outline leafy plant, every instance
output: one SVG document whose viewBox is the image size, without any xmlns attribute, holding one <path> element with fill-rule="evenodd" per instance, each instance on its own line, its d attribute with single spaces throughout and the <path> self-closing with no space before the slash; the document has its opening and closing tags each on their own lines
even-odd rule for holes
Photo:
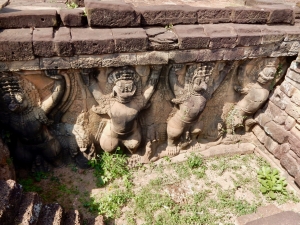
<svg viewBox="0 0 300 225">
<path fill-rule="evenodd" d="M 109 182 L 120 177 L 127 176 L 127 181 L 130 174 L 129 169 L 127 165 L 127 159 L 126 155 L 123 154 L 119 146 L 116 150 L 115 154 L 112 154 L 105 152 L 102 155 L 98 155 L 97 158 L 94 158 L 89 161 L 89 165 L 93 168 L 95 169 L 94 174 L 97 179 L 97 186 L 99 187 L 103 186 Z"/>
<path fill-rule="evenodd" d="M 78 5 L 74 2 L 70 2 L 72 3 L 66 3 L 67 8 L 72 9 L 78 8 Z"/>
<path fill-rule="evenodd" d="M 287 191 L 286 189 L 287 183 L 285 179 L 286 178 L 281 178 L 277 169 L 273 169 L 267 166 L 264 166 L 257 172 L 258 176 L 258 180 L 260 184 L 261 184 L 260 189 L 263 194 L 268 194 L 268 196 L 273 200 L 277 199 L 275 193 L 278 192 L 284 194 L 282 195 L 287 195 Z"/>
<path fill-rule="evenodd" d="M 170 30 L 173 28 L 173 24 L 171 23 L 167 25 L 166 24 L 165 29 Z"/>
<path fill-rule="evenodd" d="M 28 178 L 26 179 L 22 179 L 18 181 L 22 186 L 25 192 L 34 192 L 41 193 L 42 189 L 42 188 L 36 185 L 34 180 L 32 178 Z"/>
<path fill-rule="evenodd" d="M 187 161 L 188 165 L 191 169 L 197 168 L 201 166 L 202 166 L 203 162 L 203 160 L 201 156 L 198 156 L 194 153 L 193 153 L 188 157 Z"/>
</svg>

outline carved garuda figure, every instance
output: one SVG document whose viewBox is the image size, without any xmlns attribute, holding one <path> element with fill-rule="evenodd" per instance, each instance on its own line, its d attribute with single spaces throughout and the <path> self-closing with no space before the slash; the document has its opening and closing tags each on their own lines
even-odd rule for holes
<svg viewBox="0 0 300 225">
<path fill-rule="evenodd" d="M 102 133 L 98 137 L 101 147 L 104 151 L 111 152 L 122 143 L 131 153 L 135 153 L 141 142 L 141 136 L 140 127 L 137 120 L 140 111 L 146 107 L 154 91 L 160 75 L 161 66 L 153 66 L 145 87 L 142 87 L 141 79 L 133 67 L 127 67 L 117 68 L 110 73 L 107 78 L 106 89 L 112 89 L 107 95 L 102 89 L 99 81 L 97 78 L 91 79 L 89 88 L 99 105 L 91 108 L 96 113 L 102 116 L 106 114 L 109 118 L 103 129 Z"/>
<path fill-rule="evenodd" d="M 1 95 L 0 102 L 1 106 L 0 117 L 2 124 L 6 125 L 19 137 L 14 152 L 14 157 L 25 163 L 33 163 L 33 169 L 37 166 L 41 166 L 46 165 L 42 159 L 44 159 L 54 165 L 60 164 L 59 159 L 59 155 L 61 150 L 58 142 L 49 131 L 47 127 L 51 122 L 47 117 L 47 115 L 60 100 L 62 97 L 64 92 L 65 82 L 63 76 L 59 75 L 57 70 L 50 70 L 45 72 L 46 76 L 55 80 L 52 94 L 42 102 L 41 102 L 38 91 L 32 83 L 18 75 L 8 72 L 0 72 L 0 79 Z M 46 168 L 35 168 L 37 169 L 44 169 Z"/>
<path fill-rule="evenodd" d="M 270 90 L 270 84 L 274 78 L 276 72 L 276 68 L 274 63 L 268 63 L 258 75 L 257 81 L 249 88 L 244 88 L 240 86 L 234 86 L 234 90 L 239 93 L 245 95 L 232 109 L 228 114 L 226 120 L 226 127 L 228 133 L 232 134 L 237 127 L 241 127 L 245 126 L 246 131 L 250 130 L 252 126 L 256 123 L 252 116 L 257 110 L 261 108 L 268 98 Z"/>
<path fill-rule="evenodd" d="M 167 131 L 168 141 L 166 150 L 159 153 L 151 160 L 153 161 L 164 156 L 173 156 L 179 154 L 181 147 L 178 145 L 181 139 L 182 139 L 189 144 L 192 142 L 197 143 L 196 139 L 201 131 L 200 124 L 198 119 L 206 104 L 207 99 L 206 95 L 207 85 L 213 69 L 211 65 L 199 64 L 188 67 L 186 74 L 182 65 L 174 65 L 170 72 L 169 78 L 170 86 L 176 98 L 171 100 L 177 108 L 177 110 L 173 116 L 172 115 L 167 124 Z M 181 143 L 182 146 L 187 144 Z"/>
</svg>

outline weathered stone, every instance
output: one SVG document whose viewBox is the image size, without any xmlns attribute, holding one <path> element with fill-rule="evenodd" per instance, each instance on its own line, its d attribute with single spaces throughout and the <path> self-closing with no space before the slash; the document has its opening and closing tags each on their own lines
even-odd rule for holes
<svg viewBox="0 0 300 225">
<path fill-rule="evenodd" d="M 60 11 L 60 17 L 64 25 L 64 26 L 75 27 L 81 27 L 87 24 L 87 18 L 88 17 L 84 16 L 84 11 L 81 9 L 63 9 L 61 10 Z"/>
<path fill-rule="evenodd" d="M 280 86 L 280 90 L 284 93 L 289 97 L 292 97 L 294 93 L 297 89 L 290 83 L 288 81 L 284 80 L 281 84 Z"/>
<path fill-rule="evenodd" d="M 73 48 L 71 42 L 71 36 L 70 29 L 65 27 L 62 27 L 55 32 L 53 41 L 54 43 L 54 49 L 57 55 L 60 56 L 73 56 Z"/>
<path fill-rule="evenodd" d="M 213 61 L 222 60 L 224 56 L 225 50 L 223 49 L 204 49 L 202 50 L 198 50 L 198 55 L 196 61 L 197 62 L 209 61 Z"/>
<path fill-rule="evenodd" d="M 23 61 L 15 61 L 7 62 L 8 66 L 8 69 L 6 70 L 12 71 L 29 70 L 39 70 L 40 68 L 40 62 L 39 58 L 37 58 L 33 60 Z"/>
<path fill-rule="evenodd" d="M 8 148 L 1 138 L 0 139 L 0 180 L 4 180 L 5 181 L 11 179 L 15 180 L 15 172 L 12 160 L 10 157 L 10 153 Z"/>
<path fill-rule="evenodd" d="M 300 83 L 297 82 L 293 80 L 286 76 L 285 79 L 286 81 L 293 85 L 296 89 L 300 90 Z"/>
<path fill-rule="evenodd" d="M 169 54 L 169 58 L 170 62 L 176 63 L 180 63 L 195 62 L 197 59 L 199 54 L 199 50 L 180 50 L 178 51 L 170 51 Z"/>
<path fill-rule="evenodd" d="M 71 68 L 69 57 L 53 57 L 51 58 L 40 58 L 40 68 L 43 69 L 67 69 Z"/>
<path fill-rule="evenodd" d="M 285 109 L 286 112 L 295 119 L 297 120 L 300 116 L 300 107 L 295 104 L 291 104 L 293 103 L 290 104 L 289 103 Z"/>
<path fill-rule="evenodd" d="M 209 47 L 213 49 L 218 48 L 234 48 L 236 45 L 237 35 L 235 31 L 232 26 L 228 25 L 220 24 L 216 24 L 212 25 L 210 24 L 207 24 L 203 25 L 205 33 L 210 37 L 210 42 Z"/>
<path fill-rule="evenodd" d="M 160 27 L 151 27 L 145 29 L 147 35 L 150 43 L 149 44 L 148 49 L 151 50 L 156 50 L 160 51 L 165 50 L 170 50 L 177 49 L 178 47 L 178 39 L 175 33 L 171 29 L 167 29 Z"/>
<path fill-rule="evenodd" d="M 263 127 L 268 123 L 271 121 L 272 121 L 272 116 L 271 118 L 268 114 L 264 113 L 262 113 L 258 114 L 256 117 L 255 115 L 255 120 Z"/>
<path fill-rule="evenodd" d="M 83 224 L 83 220 L 81 215 L 78 210 L 71 210 L 73 211 L 69 211 L 65 213 L 64 218 L 63 225 L 81 225 Z"/>
<path fill-rule="evenodd" d="M 277 48 L 273 50 L 272 54 L 269 55 L 272 57 L 289 56 L 290 52 L 291 49 L 294 43 L 295 42 L 282 42 Z"/>
<path fill-rule="evenodd" d="M 293 70 L 289 69 L 286 75 L 286 77 L 287 77 L 298 83 L 300 83 L 300 74 L 298 73 Z"/>
<path fill-rule="evenodd" d="M 240 60 L 248 58 L 248 57 L 250 53 L 249 49 L 248 49 L 244 47 L 234 47 L 236 48 L 228 49 L 224 49 L 224 53 L 223 60 Z"/>
<path fill-rule="evenodd" d="M 252 129 L 252 131 L 259 141 L 263 144 L 264 144 L 265 140 L 266 140 L 267 136 L 265 133 L 265 132 L 259 125 L 255 125 Z"/>
<path fill-rule="evenodd" d="M 281 159 L 283 155 L 290 151 L 290 147 L 289 143 L 285 143 L 280 145 L 279 145 L 275 148 L 273 153 L 274 155 L 277 159 Z"/>
<path fill-rule="evenodd" d="M 85 4 L 85 7 L 89 26 L 94 27 L 127 27 L 136 26 L 140 24 L 140 20 L 134 9 L 128 4 L 121 2 L 112 2 L 94 1 L 90 1 Z"/>
<path fill-rule="evenodd" d="M 277 106 L 271 102 L 269 101 L 266 108 L 265 113 L 266 113 L 277 123 L 281 125 L 284 124 L 288 116 L 286 112 L 283 110 L 282 110 Z"/>
<path fill-rule="evenodd" d="M 296 137 L 297 136 L 291 134 L 288 140 L 288 141 L 290 145 L 290 149 L 294 152 L 300 157 L 300 139 Z"/>
<path fill-rule="evenodd" d="M 267 22 L 270 12 L 252 8 L 248 8 L 240 7 L 241 8 L 235 7 L 237 8 L 231 8 L 234 10 L 232 16 L 232 22 L 237 23 L 241 23 L 260 24 L 264 24 Z"/>
<path fill-rule="evenodd" d="M 247 25 L 247 26 L 239 24 L 234 24 L 232 25 L 236 32 L 238 37 L 237 40 L 237 46 L 253 46 L 260 45 L 262 41 L 262 34 L 261 29 L 259 26 L 255 25 Z"/>
<path fill-rule="evenodd" d="M 25 10 L 12 12 L 8 12 L 0 13 L 0 28 L 6 28 L 4 29 L 15 28 L 28 28 L 32 27 L 36 28 L 47 27 L 52 27 L 57 26 L 57 15 L 56 10 L 52 9 L 48 9 L 50 10 Z"/>
<path fill-rule="evenodd" d="M 298 55 L 298 54 L 300 47 L 300 41 L 292 41 L 291 44 L 291 46 L 287 55 L 289 56 Z"/>
<path fill-rule="evenodd" d="M 256 146 L 250 143 L 239 143 L 241 144 L 222 145 L 220 145 L 214 146 L 206 150 L 201 152 L 201 155 L 204 157 L 221 156 L 225 156 L 236 154 L 242 154 L 253 153 Z"/>
<path fill-rule="evenodd" d="M 260 218 L 260 216 L 255 213 L 253 213 L 251 214 L 239 216 L 236 220 L 236 225 L 243 225 L 247 224 L 247 223 Z"/>
<path fill-rule="evenodd" d="M 17 215 L 15 219 L 15 224 L 33 225 L 37 224 L 40 212 L 42 208 L 42 203 L 41 199 L 38 195 L 37 193 L 29 192 L 23 194 L 19 210 Z"/>
<path fill-rule="evenodd" d="M 192 49 L 207 48 L 209 43 L 209 37 L 205 34 L 203 26 L 199 25 L 178 25 L 173 27 L 178 37 L 179 50 L 180 49 Z"/>
<path fill-rule="evenodd" d="M 144 25 L 162 25 L 164 26 L 172 24 L 172 25 L 179 24 L 195 24 L 197 21 L 197 8 L 192 7 L 184 5 L 178 6 L 180 5 L 160 5 L 162 6 L 158 6 L 144 7 L 146 6 L 136 8 L 136 11 L 141 14 L 141 24 Z"/>
<path fill-rule="evenodd" d="M 4 71 L 8 71 L 9 69 L 10 62 L 0 61 L 0 72 Z"/>
<path fill-rule="evenodd" d="M 290 225 L 297 225 L 297 224 L 300 219 L 300 215 L 297 213 L 291 211 L 287 211 L 285 212 L 278 213 L 276 214 L 268 217 L 264 217 L 253 221 L 246 224 L 247 225 L 285 225 L 283 224 Z"/>
<path fill-rule="evenodd" d="M 266 133 L 270 136 L 276 141 L 281 144 L 287 141 L 289 137 L 289 132 L 288 132 L 281 126 L 272 121 L 270 121 L 264 125 L 264 129 Z"/>
<path fill-rule="evenodd" d="M 281 92 L 279 87 L 276 87 L 275 91 L 271 94 L 270 99 L 270 101 L 280 108 L 280 109 L 284 110 L 285 109 L 287 105 L 289 105 L 291 101 L 290 100 L 282 91 Z"/>
<path fill-rule="evenodd" d="M 13 224 L 14 219 L 18 209 L 19 208 L 22 196 L 22 187 L 13 180 L 9 180 L 5 181 L 0 180 L 0 224 L 3 225 L 9 225 Z"/>
<path fill-rule="evenodd" d="M 269 152 L 273 154 L 274 154 L 275 150 L 278 146 L 278 143 L 271 138 L 272 137 L 266 136 L 265 140 L 264 145 Z"/>
<path fill-rule="evenodd" d="M 150 52 L 136 53 L 137 57 L 137 65 L 141 65 L 158 64 L 167 64 L 169 59 L 169 53 L 167 52 L 155 51 Z"/>
<path fill-rule="evenodd" d="M 221 22 L 222 23 L 227 23 L 231 22 L 231 20 L 232 10 L 227 8 L 200 8 L 197 13 L 198 17 L 198 23 L 201 24 L 213 23 L 217 23 Z"/>
<path fill-rule="evenodd" d="M 32 33 L 30 29 L 6 29 L 1 31 L 0 34 L 0 59 L 1 61 L 20 60 L 30 60 L 34 59 L 34 57 L 32 45 Z"/>
<path fill-rule="evenodd" d="M 278 29 L 278 27 L 274 28 L 274 26 L 260 25 L 261 31 L 263 36 L 262 37 L 262 44 L 279 43 L 283 41 L 286 35 L 286 32 L 281 30 L 282 29 Z"/>
<path fill-rule="evenodd" d="M 38 28 L 33 31 L 33 49 L 34 53 L 36 56 L 47 57 L 51 57 L 56 55 L 55 50 L 54 52 L 53 37 L 53 28 Z"/>
<path fill-rule="evenodd" d="M 288 153 L 284 154 L 280 160 L 281 165 L 286 169 L 291 176 L 295 177 L 299 171 L 300 167 L 300 166 L 294 158 Z"/>
<path fill-rule="evenodd" d="M 114 37 L 115 43 L 115 48 L 116 52 L 131 52 L 146 51 L 147 49 L 148 42 L 148 38 L 144 29 L 140 28 L 121 28 L 117 29 L 112 29 L 113 39 Z"/>
<path fill-rule="evenodd" d="M 300 187 L 300 173 L 299 171 L 296 175 L 294 180 L 296 184 Z"/>
<path fill-rule="evenodd" d="M 40 214 L 39 220 L 37 225 L 54 225 L 52 224 L 62 225 L 63 220 L 62 219 L 63 213 L 63 209 L 60 205 L 56 203 L 57 204 L 48 204 L 43 206 L 41 211 Z"/>
<path fill-rule="evenodd" d="M 102 67 L 102 57 L 99 55 L 90 55 L 86 56 L 82 55 L 84 56 L 75 56 L 73 60 L 70 59 L 70 62 L 71 68 L 77 69 L 80 68 L 89 68 Z"/>
<path fill-rule="evenodd" d="M 81 28 L 71 28 L 71 35 L 72 39 L 71 42 L 74 48 L 75 54 L 78 55 L 87 55 L 102 54 L 113 53 L 115 50 L 115 45 L 111 29 L 101 29 Z"/>
<path fill-rule="evenodd" d="M 115 54 L 103 55 L 101 56 L 102 60 L 102 67 L 116 67 L 130 65 L 137 65 L 137 58 L 136 53 L 119 53 Z"/>
<path fill-rule="evenodd" d="M 277 5 L 273 4 L 275 5 L 261 5 L 255 6 L 261 10 L 269 11 L 270 13 L 267 23 L 270 24 L 274 24 L 278 23 L 283 24 L 294 24 L 294 13 L 292 8 L 285 5 Z"/>
<path fill-rule="evenodd" d="M 86 220 L 84 221 L 86 221 L 86 225 L 105 225 L 103 216 L 101 215 L 100 215 L 95 218 L 90 218 Z"/>
<path fill-rule="evenodd" d="M 293 118 L 289 116 L 288 116 L 285 122 L 285 126 L 284 126 L 287 131 L 288 129 L 288 131 L 292 129 L 295 125 L 296 124 L 296 120 Z"/>
<path fill-rule="evenodd" d="M 265 44 L 267 45 L 251 46 L 251 48 L 252 48 L 249 54 L 250 59 L 251 58 L 254 57 L 252 58 L 263 57 L 269 57 L 277 47 L 275 44 Z"/>
</svg>

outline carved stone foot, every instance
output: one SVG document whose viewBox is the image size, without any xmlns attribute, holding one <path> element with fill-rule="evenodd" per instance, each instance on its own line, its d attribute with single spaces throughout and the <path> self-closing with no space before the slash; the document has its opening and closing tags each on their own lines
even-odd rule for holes
<svg viewBox="0 0 300 225">
<path fill-rule="evenodd" d="M 179 154 L 181 149 L 176 146 L 167 146 L 166 149 L 157 154 L 152 158 L 151 159 L 150 161 L 153 162 L 166 156 L 173 157 Z"/>
<path fill-rule="evenodd" d="M 253 119 L 251 117 L 250 119 L 246 119 L 245 122 L 245 131 L 247 132 L 251 131 L 252 127 L 256 124 L 258 123 Z"/>
<path fill-rule="evenodd" d="M 32 165 L 31 171 L 34 173 L 41 172 L 49 172 L 51 169 L 50 165 L 41 157 L 43 156 L 37 155 Z"/>
</svg>

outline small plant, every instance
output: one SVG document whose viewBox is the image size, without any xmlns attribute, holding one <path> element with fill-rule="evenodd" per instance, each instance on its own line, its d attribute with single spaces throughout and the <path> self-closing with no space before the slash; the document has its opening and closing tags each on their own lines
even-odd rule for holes
<svg viewBox="0 0 300 225">
<path fill-rule="evenodd" d="M 277 199 L 275 193 L 282 193 L 283 195 L 287 195 L 287 191 L 286 189 L 287 183 L 285 179 L 286 178 L 281 178 L 277 169 L 273 169 L 267 166 L 264 166 L 257 172 L 258 176 L 258 180 L 260 184 L 261 184 L 260 189 L 263 194 L 268 194 L 268 196 L 273 200 Z"/>
<path fill-rule="evenodd" d="M 66 3 L 67 8 L 72 9 L 78 8 L 78 5 L 74 2 L 70 2 L 72 3 Z"/>
<path fill-rule="evenodd" d="M 273 90 L 276 83 L 277 78 L 281 76 L 283 72 L 283 65 L 281 64 L 279 64 L 276 70 L 276 72 L 272 81 L 270 85 L 270 90 Z"/>
<path fill-rule="evenodd" d="M 89 161 L 89 165 L 93 168 L 95 169 L 95 170 L 94 174 L 97 179 L 97 186 L 100 187 L 115 179 L 125 176 L 128 178 L 130 174 L 129 169 L 127 165 L 127 160 L 126 155 L 124 155 L 119 147 L 116 150 L 115 154 L 112 154 L 105 152 L 101 155 L 98 155 L 97 158 L 94 158 Z"/>
<path fill-rule="evenodd" d="M 18 181 L 22 186 L 25 192 L 35 192 L 40 193 L 42 192 L 42 188 L 36 185 L 34 180 L 32 178 L 28 178 L 26 179 L 22 179 Z"/>
<path fill-rule="evenodd" d="M 194 153 L 192 153 L 188 158 L 187 163 L 189 167 L 190 168 L 192 169 L 197 168 L 203 165 L 203 161 L 202 157 L 198 156 Z"/>
<path fill-rule="evenodd" d="M 173 24 L 171 23 L 165 26 L 166 31 L 167 30 L 171 30 L 173 28 Z"/>
</svg>

